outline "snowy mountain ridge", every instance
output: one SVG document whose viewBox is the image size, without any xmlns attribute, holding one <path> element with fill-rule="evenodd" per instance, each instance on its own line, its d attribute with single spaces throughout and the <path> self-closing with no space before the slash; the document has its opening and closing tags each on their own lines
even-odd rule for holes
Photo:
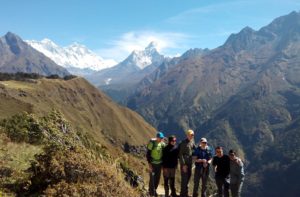
<svg viewBox="0 0 300 197">
<path fill-rule="evenodd" d="M 45 55 L 51 59 L 57 64 L 62 66 L 66 68 L 69 68 L 90 69 L 97 71 L 107 68 L 111 67 L 117 64 L 117 62 L 111 59 L 104 59 L 99 56 L 93 52 L 85 46 L 77 43 L 74 43 L 68 46 L 64 47 L 59 46 L 49 39 L 46 38 L 41 41 L 31 40 L 26 40 L 27 43 L 37 50 Z"/>
<path fill-rule="evenodd" d="M 134 50 L 132 53 L 125 61 L 129 61 L 130 63 L 134 64 L 140 68 L 141 70 L 150 65 L 155 61 L 157 60 L 157 57 L 162 58 L 160 57 L 161 55 L 157 52 L 156 48 L 156 44 L 155 42 L 151 42 L 144 50 Z"/>
</svg>

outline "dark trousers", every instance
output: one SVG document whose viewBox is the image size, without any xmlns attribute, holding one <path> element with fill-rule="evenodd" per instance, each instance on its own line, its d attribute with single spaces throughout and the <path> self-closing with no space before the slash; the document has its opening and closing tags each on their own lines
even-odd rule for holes
<svg viewBox="0 0 300 197">
<path fill-rule="evenodd" d="M 161 164 L 152 164 L 152 172 L 150 172 L 149 190 L 149 194 L 152 196 L 153 196 L 157 195 L 156 190 L 159 184 L 161 173 Z"/>
<path fill-rule="evenodd" d="M 230 188 L 232 196 L 233 197 L 241 197 L 241 193 L 243 182 L 239 182 L 241 183 L 234 184 L 230 184 Z"/>
<path fill-rule="evenodd" d="M 195 170 L 194 179 L 193 197 L 198 197 L 198 193 L 200 180 L 200 178 L 202 182 L 201 193 L 201 197 L 206 197 L 207 183 L 209 173 L 209 169 L 208 167 L 204 168 L 201 166 L 196 166 Z"/>
<path fill-rule="evenodd" d="M 183 172 L 182 167 L 182 166 L 180 167 L 181 175 L 181 186 L 180 197 L 187 197 L 188 195 L 188 184 L 191 176 L 192 170 L 192 164 L 188 164 L 187 166 L 188 166 L 187 172 Z"/>
<path fill-rule="evenodd" d="M 229 197 L 229 178 L 219 177 L 215 177 L 216 183 L 218 190 L 218 197 L 223 197 L 224 194 L 224 197 Z"/>
<path fill-rule="evenodd" d="M 169 197 L 169 192 L 171 188 L 171 195 L 172 197 L 174 196 L 176 197 L 175 180 L 175 175 L 176 169 L 174 168 L 164 168 L 163 171 L 164 182 L 165 196 L 168 197 Z"/>
</svg>

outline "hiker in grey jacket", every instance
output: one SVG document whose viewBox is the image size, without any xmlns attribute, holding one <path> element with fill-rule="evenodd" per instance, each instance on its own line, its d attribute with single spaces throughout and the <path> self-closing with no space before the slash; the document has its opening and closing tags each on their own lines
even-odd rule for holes
<svg viewBox="0 0 300 197">
<path fill-rule="evenodd" d="M 241 191 L 244 179 L 244 167 L 243 163 L 240 158 L 236 156 L 236 152 L 234 150 L 230 150 L 229 152 L 230 164 L 230 188 L 232 196 L 233 197 L 240 197 L 241 195 Z"/>
<path fill-rule="evenodd" d="M 178 154 L 180 164 L 181 178 L 181 186 L 180 197 L 187 197 L 188 195 L 188 184 L 191 176 L 192 170 L 192 162 L 193 162 L 192 158 L 192 154 L 195 148 L 194 137 L 194 131 L 192 130 L 188 130 L 184 133 L 186 133 L 187 138 L 180 143 L 179 148 L 179 156 Z"/>
</svg>

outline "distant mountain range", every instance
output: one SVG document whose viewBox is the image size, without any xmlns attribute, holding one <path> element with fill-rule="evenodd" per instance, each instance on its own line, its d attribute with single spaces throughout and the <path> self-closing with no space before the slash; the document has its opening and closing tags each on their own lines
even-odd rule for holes
<svg viewBox="0 0 300 197">
<path fill-rule="evenodd" d="M 156 49 L 154 43 L 150 43 L 145 49 L 146 50 L 138 51 L 133 51 L 126 59 L 115 66 L 114 67 L 102 70 L 88 77 L 88 78 L 92 83 L 97 85 L 100 86 L 121 83 L 125 81 L 131 80 L 129 76 L 141 71 L 147 67 L 154 64 L 155 65 L 159 65 L 164 60 L 164 56 L 159 54 Z"/>
<path fill-rule="evenodd" d="M 52 41 L 48 39 L 43 39 L 42 41 L 28 40 L 27 43 L 37 50 L 41 52 L 48 57 L 58 64 L 66 68 L 71 72 L 80 74 L 80 70 L 84 71 L 90 70 L 90 73 L 94 71 L 98 71 L 103 69 L 108 68 L 117 64 L 117 62 L 113 60 L 105 60 L 93 52 L 83 45 L 76 43 L 70 45 L 66 47 L 61 47 L 56 44 Z"/>
<path fill-rule="evenodd" d="M 242 157 L 246 158 L 247 170 L 247 176 L 243 196 L 300 196 L 300 186 L 296 177 L 300 176 L 300 164 L 300 146 L 300 129 L 299 125 L 300 103 L 300 12 L 293 12 L 287 15 L 277 18 L 273 22 L 257 31 L 247 27 L 236 34 L 232 34 L 223 45 L 215 49 L 201 53 L 191 53 L 187 56 L 174 59 L 170 63 L 161 65 L 160 69 L 140 81 L 134 94 L 130 95 L 127 105 L 138 112 L 148 121 L 160 130 L 168 134 L 175 134 L 180 137 L 184 137 L 183 129 L 191 128 L 196 131 L 196 140 L 203 136 L 207 136 L 211 144 L 224 146 L 226 152 L 230 148 L 236 148 Z"/>
<path fill-rule="evenodd" d="M 140 51 L 133 51 L 126 59 L 115 66 L 111 68 L 105 69 L 85 77 L 89 80 L 89 81 L 98 87 L 105 92 L 110 96 L 116 101 L 122 101 L 134 89 L 136 84 L 143 78 L 148 74 L 152 72 L 163 62 L 169 60 L 162 55 L 158 53 L 157 49 L 155 47 L 155 43 L 151 42 L 144 50 Z"/>
<path fill-rule="evenodd" d="M 167 62 L 170 58 L 165 58 L 163 55 L 159 54 L 155 47 L 156 43 L 152 42 L 143 50 L 139 51 L 135 50 L 123 61 L 118 64 L 112 60 L 105 60 L 84 46 L 75 43 L 67 47 L 61 47 L 48 39 L 44 39 L 41 41 L 25 41 L 30 45 L 60 65 L 64 67 L 71 73 L 76 75 L 83 76 L 110 96 L 116 101 L 120 102 L 124 101 L 127 95 L 131 93 L 137 83 L 147 75 L 153 72 L 161 63 L 165 61 Z"/>
<path fill-rule="evenodd" d="M 37 73 L 43 75 L 51 75 L 56 74 L 62 76 L 71 74 L 64 68 L 56 64 L 50 59 L 43 54 L 39 52 L 33 48 L 25 42 L 18 36 L 10 32 L 9 31 L 6 35 L 0 38 L 0 72 L 14 73 L 18 72 L 33 73 Z"/>
</svg>

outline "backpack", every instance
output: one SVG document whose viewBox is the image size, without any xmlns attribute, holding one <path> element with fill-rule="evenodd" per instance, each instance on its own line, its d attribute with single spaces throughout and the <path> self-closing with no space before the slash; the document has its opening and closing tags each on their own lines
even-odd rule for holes
<svg viewBox="0 0 300 197">
<path fill-rule="evenodd" d="M 156 142 L 156 138 L 151 138 L 148 143 L 147 145 L 147 149 L 150 150 L 152 150 L 152 149 L 156 148 L 157 144 L 158 143 L 154 143 Z M 151 149 L 149 149 L 149 146 L 152 146 Z"/>
<path fill-rule="evenodd" d="M 159 154 L 161 158 L 161 156 L 162 152 L 158 153 L 157 150 L 158 150 L 162 151 L 165 146 L 164 142 L 163 144 L 160 143 L 159 145 L 156 141 L 156 138 L 152 138 L 147 145 L 147 155 L 146 153 L 147 160 L 150 164 L 154 158 L 154 160 L 158 158 L 155 158 L 155 155 Z M 160 146 L 159 150 L 158 147 L 158 146 Z M 156 152 L 152 152 L 153 151 L 154 151 Z M 152 154 L 154 153 L 154 155 Z"/>
<path fill-rule="evenodd" d="M 152 159 L 151 155 L 151 151 L 152 151 L 154 147 L 155 149 L 156 144 L 155 141 L 157 140 L 155 138 L 151 138 L 147 144 L 146 146 L 147 152 L 146 153 L 146 157 L 148 162 L 151 163 Z M 149 146 L 152 146 L 150 150 L 149 147 Z"/>
</svg>

